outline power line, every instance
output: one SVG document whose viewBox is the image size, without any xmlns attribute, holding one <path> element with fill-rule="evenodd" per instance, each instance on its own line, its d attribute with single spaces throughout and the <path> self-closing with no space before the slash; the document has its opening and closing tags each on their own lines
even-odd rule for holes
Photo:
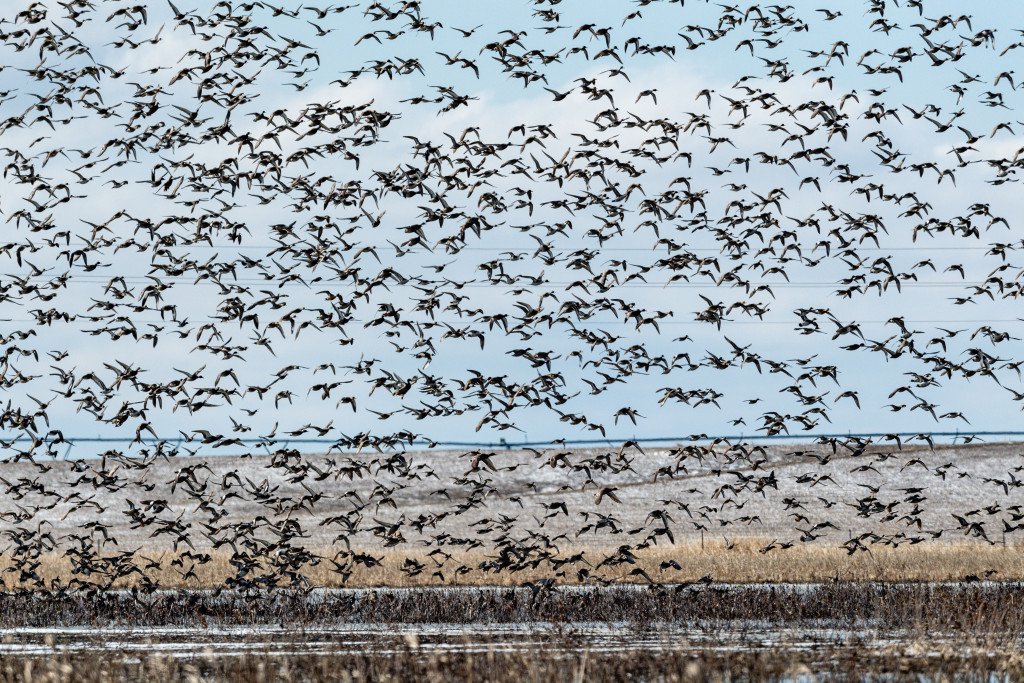
<svg viewBox="0 0 1024 683">
<path fill-rule="evenodd" d="M 596 439 L 580 439 L 568 438 L 543 441 L 469 441 L 414 439 L 412 445 L 476 448 L 520 448 L 574 445 L 584 446 L 603 445 L 612 446 L 633 441 L 637 443 L 690 443 L 702 441 L 724 440 L 732 442 L 757 441 L 800 441 L 826 439 L 859 439 L 898 438 L 902 441 L 943 438 L 964 439 L 999 436 L 1016 438 L 1009 440 L 1020 440 L 1024 435 L 1024 430 L 993 430 L 968 432 L 958 431 L 808 433 L 759 435 L 753 434 L 663 436 L 659 437 L 634 437 L 620 441 L 608 438 Z M 67 437 L 56 443 L 79 444 L 109 444 L 138 442 L 142 445 L 153 445 L 163 443 L 180 445 L 189 441 L 179 435 L 171 437 Z M 297 437 L 274 439 L 250 438 L 237 438 L 241 444 L 251 446 L 282 446 L 286 448 L 291 444 L 334 446 L 345 441 L 344 439 L 310 438 Z M 17 435 L 9 444 L 30 441 L 28 437 Z"/>
<path fill-rule="evenodd" d="M 900 318 L 905 325 L 920 324 L 948 324 L 952 325 L 967 324 L 983 324 L 1024 322 L 1024 318 L 1002 319 L 947 319 L 916 320 Z M 573 326 L 589 326 L 596 325 L 607 326 L 624 325 L 635 326 L 635 319 L 628 318 L 612 320 L 573 320 Z M 722 325 L 792 325 L 794 330 L 803 329 L 796 326 L 794 321 L 748 320 L 732 320 L 722 319 Z M 455 326 L 477 326 L 490 325 L 497 328 L 501 325 L 482 320 L 416 320 L 421 324 L 427 322 Z M 686 321 L 658 320 L 658 326 L 711 326 L 717 323 L 705 321 Z M 233 323 L 237 319 L 187 318 L 189 323 L 219 323 L 226 324 Z M 150 324 L 157 325 L 174 323 L 173 319 L 133 320 L 136 325 Z M 27 323 L 38 322 L 34 319 L 18 318 L 20 319 L 0 318 L 0 322 Z M 859 325 L 878 324 L 887 324 L 889 319 L 856 321 Z M 351 319 L 345 323 L 364 324 L 371 321 L 363 319 Z M 243 327 L 238 328 L 258 331 L 264 328 L 252 327 Z M 64 323 L 76 322 L 93 323 L 93 321 L 75 320 Z M 814 331 L 824 333 L 832 330 L 823 328 Z M 105 322 L 99 319 L 95 324 Z M 64 321 L 55 320 L 54 324 Z"/>
<path fill-rule="evenodd" d="M 568 286 L 579 283 L 597 288 L 601 285 L 591 279 L 574 282 L 568 281 L 544 281 L 539 284 L 532 283 L 528 276 L 521 276 L 523 280 L 510 283 L 503 282 L 495 283 L 481 281 L 473 282 L 458 282 L 459 288 L 482 288 L 495 289 L 503 287 L 537 289 Z M 669 282 L 664 284 L 656 283 L 625 283 L 608 285 L 603 291 L 640 288 L 663 289 L 740 289 L 739 285 L 722 285 L 712 282 Z M 274 280 L 254 279 L 236 279 L 217 281 L 207 278 L 195 283 L 192 278 L 178 277 L 158 278 L 160 283 L 217 286 L 232 285 L 269 286 Z M 980 287 L 987 283 L 980 281 L 900 281 L 899 287 L 955 288 Z M 827 288 L 848 286 L 848 283 L 823 281 L 793 282 L 783 281 L 767 283 L 759 280 L 756 284 L 767 284 L 772 288 L 800 289 L 805 288 Z M 110 278 L 104 276 L 84 275 L 75 276 L 74 280 L 99 284 L 106 283 L 113 279 L 132 284 L 150 284 L 157 279 L 139 275 Z M 430 280 L 416 283 L 387 283 L 388 288 L 449 284 L 444 281 Z M 354 283 L 347 282 L 317 281 L 315 287 L 355 287 Z M 301 286 L 312 289 L 313 284 L 290 281 L 276 284 L 274 288 Z M 31 281 L 48 281 L 54 278 L 36 277 L 25 278 Z M 896 287 L 894 280 L 891 287 Z"/>
<path fill-rule="evenodd" d="M 855 250 L 861 252 L 918 251 L 959 251 L 991 249 L 993 245 L 979 246 L 927 246 L 922 245 L 903 247 L 860 247 Z M 294 246 L 301 247 L 304 243 L 261 245 L 239 244 L 210 244 L 195 242 L 197 243 L 161 244 L 161 248 L 240 249 L 279 249 L 283 246 Z M 532 247 L 526 250 L 521 246 L 471 246 L 462 247 L 458 251 L 509 252 L 526 254 L 537 250 Z M 627 252 L 647 252 L 662 251 L 658 248 L 634 247 L 617 247 L 601 246 L 600 251 Z M 730 253 L 729 250 L 719 247 L 691 247 L 683 250 L 687 252 L 703 252 Z M 404 252 L 427 253 L 438 253 L 437 251 L 420 246 L 413 246 L 403 249 Z M 593 245 L 581 244 L 576 247 L 568 246 L 560 246 L 552 250 L 558 252 L 589 248 Z M 376 248 L 387 249 L 390 245 L 361 245 Z M 456 253 L 441 250 L 440 255 L 450 256 Z M 83 243 L 89 243 L 83 239 Z"/>
<path fill-rule="evenodd" d="M 905 325 L 929 324 L 970 325 L 985 325 L 1024 322 L 1024 318 L 1004 319 L 981 319 L 961 320 L 953 319 L 913 320 L 900 318 Z M 723 320 L 721 326 L 769 325 L 774 326 L 784 325 L 791 326 L 795 332 L 811 328 L 800 328 L 793 320 L 786 321 L 774 320 Z M 443 325 L 473 327 L 487 326 L 501 330 L 501 325 L 481 320 L 414 320 L 417 324 L 432 323 Z M 635 318 L 623 320 L 583 320 L 571 321 L 575 327 L 588 327 L 592 326 L 611 327 L 624 325 L 636 330 Z M 686 321 L 658 320 L 658 327 L 682 327 L 713 326 L 717 323 L 702 321 Z M 165 325 L 175 322 L 171 319 L 133 320 L 134 325 Z M 214 323 L 229 324 L 236 321 L 210 318 L 188 318 L 188 323 Z M 9 323 L 35 323 L 36 319 L 20 319 L 0 318 L 0 322 Z M 857 321 L 857 325 L 886 324 L 889 320 L 875 320 Z M 73 322 L 100 324 L 105 321 L 63 321 L 55 320 L 53 325 L 60 323 L 69 325 Z M 244 331 L 258 332 L 266 327 L 244 327 L 240 325 L 238 329 Z M 364 324 L 371 321 L 360 319 L 351 319 L 346 324 Z M 815 333 L 831 333 L 833 329 L 823 327 L 812 330 Z M 529 329 L 539 324 L 532 323 L 521 329 Z M 328 333 L 326 329 L 320 333 Z M 175 328 L 168 328 L 173 332 Z"/>
</svg>

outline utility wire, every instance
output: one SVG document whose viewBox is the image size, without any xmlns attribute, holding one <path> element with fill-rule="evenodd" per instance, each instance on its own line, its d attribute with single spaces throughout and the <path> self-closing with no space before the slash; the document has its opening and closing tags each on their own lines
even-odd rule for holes
<svg viewBox="0 0 1024 683">
<path fill-rule="evenodd" d="M 912 438 L 934 438 L 973 439 L 980 437 L 1015 437 L 1007 440 L 1016 441 L 1024 437 L 1024 430 L 995 430 L 966 432 L 958 431 L 807 433 L 762 435 L 750 434 L 712 435 L 702 434 L 681 436 L 635 437 L 620 441 L 608 438 L 598 439 L 580 439 L 568 438 L 543 441 L 456 441 L 415 439 L 411 445 L 418 445 L 475 448 L 498 448 L 513 449 L 575 445 L 584 446 L 603 445 L 612 446 L 631 441 L 638 443 L 691 443 L 699 441 L 726 440 L 732 442 L 757 441 L 801 441 L 822 439 L 869 438 L 873 439 L 898 437 L 902 442 Z M 140 439 L 132 437 L 64 437 L 62 441 L 72 446 L 78 444 L 107 444 L 139 442 L 143 445 L 154 445 L 158 443 L 179 444 L 187 442 L 181 435 L 170 437 L 147 437 Z M 286 448 L 291 444 L 331 446 L 339 443 L 342 439 L 312 438 L 295 437 L 274 439 L 246 438 L 237 439 L 244 445 L 269 447 L 281 445 Z M 31 441 L 23 435 L 17 435 L 9 444 Z"/>
</svg>

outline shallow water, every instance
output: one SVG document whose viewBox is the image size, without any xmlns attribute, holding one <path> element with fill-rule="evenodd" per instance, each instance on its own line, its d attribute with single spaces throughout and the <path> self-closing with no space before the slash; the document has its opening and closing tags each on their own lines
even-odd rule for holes
<svg viewBox="0 0 1024 683">
<path fill-rule="evenodd" d="M 394 625 L 342 624 L 304 628 L 250 627 L 184 628 L 180 627 L 26 628 L 0 630 L 0 656 L 49 656 L 88 651 L 120 652 L 129 660 L 153 653 L 175 658 L 226 657 L 253 654 L 268 656 L 354 655 L 367 654 L 387 655 L 413 650 L 425 653 L 532 652 L 542 647 L 548 656 L 574 657 L 585 651 L 600 653 L 654 652 L 684 649 L 707 651 L 821 651 L 825 657 L 850 649 L 863 656 L 894 655 L 916 658 L 958 653 L 965 656 L 979 651 L 951 635 L 930 633 L 926 640 L 897 631 L 881 631 L 871 628 L 782 627 L 763 624 L 733 622 L 700 626 L 660 625 L 643 629 L 624 624 L 585 623 L 561 624 L 542 622 L 527 624 L 398 624 Z M 1004 638 L 1002 646 L 1024 646 L 1024 638 L 1008 644 Z"/>
</svg>

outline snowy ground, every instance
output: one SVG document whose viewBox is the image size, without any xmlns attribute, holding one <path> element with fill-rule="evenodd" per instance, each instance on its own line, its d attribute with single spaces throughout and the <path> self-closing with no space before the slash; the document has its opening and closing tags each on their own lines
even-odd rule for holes
<svg viewBox="0 0 1024 683">
<path fill-rule="evenodd" d="M 285 467 L 270 456 L 158 459 L 138 470 L 129 463 L 95 460 L 5 463 L 0 466 L 0 483 L 8 486 L 0 504 L 5 529 L 38 529 L 60 547 L 84 533 L 103 546 L 117 540 L 119 548 L 168 548 L 184 529 L 197 548 L 238 532 L 239 524 L 278 525 L 285 519 L 298 520 L 307 543 L 329 545 L 343 531 L 336 518 L 346 515 L 362 529 L 401 522 L 400 535 L 409 542 L 444 533 L 490 541 L 506 532 L 542 531 L 551 538 L 566 533 L 570 541 L 614 546 L 638 538 L 625 532 L 665 526 L 652 512 L 665 511 L 675 539 L 758 537 L 797 540 L 818 524 L 834 524 L 812 531 L 819 541 L 837 543 L 864 532 L 930 539 L 941 530 L 943 540 L 977 536 L 979 530 L 998 543 L 1007 525 L 1016 528 L 1024 495 L 1016 478 L 1024 463 L 1024 444 L 1001 443 L 926 447 L 872 448 L 857 457 L 818 446 L 771 446 L 747 460 L 718 452 L 701 462 L 668 449 L 572 450 L 559 460 L 551 457 L 561 451 L 498 451 L 471 471 L 472 457 L 457 451 L 419 451 L 404 454 L 414 478 L 400 476 L 380 464 L 386 457 L 374 454 L 291 457 Z M 352 461 L 372 462 L 376 456 L 378 464 L 350 478 L 342 473 Z M 352 536 L 352 545 L 371 546 L 381 541 L 368 530 Z M 621 534 L 607 527 L 576 532 L 610 515 Z M 419 533 L 409 523 L 448 512 Z M 475 481 L 485 483 L 473 506 L 465 504 Z M 620 465 L 628 461 L 631 469 L 615 473 L 600 464 Z M 616 487 L 609 495 L 596 500 L 600 487 Z M 140 515 L 151 523 L 140 527 Z M 965 527 L 959 517 L 978 527 Z"/>
</svg>

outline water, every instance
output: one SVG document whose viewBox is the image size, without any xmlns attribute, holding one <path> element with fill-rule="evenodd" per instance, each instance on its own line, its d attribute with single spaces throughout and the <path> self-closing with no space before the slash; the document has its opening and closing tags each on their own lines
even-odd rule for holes
<svg viewBox="0 0 1024 683">
<path fill-rule="evenodd" d="M 913 658 L 977 654 L 984 640 L 971 644 L 952 634 L 929 633 L 926 639 L 896 630 L 810 626 L 782 626 L 756 622 L 691 625 L 663 624 L 641 629 L 629 624 L 536 622 L 527 624 L 468 623 L 464 624 L 390 624 L 343 623 L 302 628 L 270 626 L 208 627 L 61 627 L 0 629 L 0 656 L 49 656 L 99 651 L 120 652 L 130 660 L 154 653 L 173 658 L 228 657 L 255 654 L 264 656 L 387 655 L 413 650 L 423 653 L 535 652 L 542 647 L 548 656 L 576 657 L 585 650 L 594 653 L 660 652 L 681 649 L 707 652 L 754 651 L 821 652 L 824 659 L 845 651 L 855 651 L 860 656 L 899 656 Z M 1020 648 L 1024 638 L 1009 645 Z"/>
</svg>

